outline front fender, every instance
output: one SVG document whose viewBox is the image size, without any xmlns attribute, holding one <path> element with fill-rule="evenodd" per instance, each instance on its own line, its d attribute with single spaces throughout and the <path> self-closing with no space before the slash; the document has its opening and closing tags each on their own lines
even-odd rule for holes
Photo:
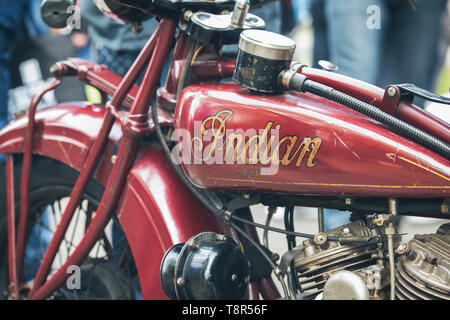
<svg viewBox="0 0 450 320">
<path fill-rule="evenodd" d="M 195 197 L 183 183 L 171 166 L 166 157 L 157 144 L 151 139 L 145 139 L 127 178 L 127 182 L 116 211 L 130 245 L 137 267 L 144 299 L 168 299 L 161 286 L 159 274 L 160 264 L 165 252 L 174 244 L 184 242 L 197 233 L 207 231 L 224 232 L 222 225 Z M 36 115 L 36 130 L 33 153 L 58 160 L 79 171 L 85 160 L 92 143 L 96 138 L 106 111 L 103 106 L 80 102 L 63 104 L 38 111 Z M 27 124 L 27 117 L 22 117 L 12 122 L 0 132 L 0 153 L 23 153 L 25 131 Z M 101 183 L 105 185 L 112 169 L 111 157 L 122 134 L 120 126 L 117 122 L 113 127 L 106 147 L 94 176 Z"/>
</svg>

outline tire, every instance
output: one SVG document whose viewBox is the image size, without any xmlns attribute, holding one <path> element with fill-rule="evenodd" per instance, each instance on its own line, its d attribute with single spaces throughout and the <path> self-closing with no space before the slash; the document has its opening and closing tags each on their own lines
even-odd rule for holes
<svg viewBox="0 0 450 320">
<path fill-rule="evenodd" d="M 139 282 L 135 265 L 127 240 L 118 220 L 115 215 L 102 236 L 89 255 L 74 273 L 79 276 L 79 280 L 69 285 L 69 278 L 49 299 L 129 299 L 140 298 L 140 291 Z M 26 252 L 24 262 L 24 275 L 25 281 L 31 281 L 35 274 L 56 226 L 64 209 L 64 204 L 68 198 L 79 174 L 79 172 L 56 160 L 40 156 L 34 156 L 32 160 L 32 166 L 29 191 L 30 205 L 27 228 Z M 97 180 L 91 179 L 89 182 L 80 205 L 76 211 L 55 259 L 50 276 L 63 264 L 79 242 L 92 217 L 101 199 L 104 188 Z M 6 178 L 5 163 L 1 163 L 0 169 L 0 299 L 8 298 L 8 286 L 9 282 L 6 201 Z M 20 184 L 23 155 L 14 155 L 14 170 L 16 205 L 16 227 L 18 224 L 20 209 Z M 26 287 L 21 294 L 25 299 L 28 292 Z"/>
</svg>

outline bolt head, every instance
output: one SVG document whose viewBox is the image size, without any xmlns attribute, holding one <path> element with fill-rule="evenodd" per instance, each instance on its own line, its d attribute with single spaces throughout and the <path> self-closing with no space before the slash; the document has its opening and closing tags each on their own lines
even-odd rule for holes
<svg viewBox="0 0 450 320">
<path fill-rule="evenodd" d="M 228 238 L 224 235 L 218 235 L 217 240 L 220 241 L 226 241 L 227 239 Z"/>
<path fill-rule="evenodd" d="M 178 277 L 180 278 L 177 278 L 176 282 L 177 286 L 178 286 L 180 287 L 185 285 L 185 279 L 182 277 Z"/>
<path fill-rule="evenodd" d="M 382 226 L 383 224 L 383 220 L 379 218 L 377 218 L 372 221 L 378 226 Z"/>
<path fill-rule="evenodd" d="M 339 70 L 338 66 L 329 61 L 324 60 L 320 60 L 318 63 L 323 69 L 324 70 L 332 72 L 335 71 Z"/>
<path fill-rule="evenodd" d="M 394 97 L 396 95 L 397 91 L 394 87 L 389 87 L 387 92 L 390 97 Z"/>
<path fill-rule="evenodd" d="M 189 10 L 185 11 L 185 12 L 183 16 L 183 19 L 187 22 L 189 22 L 190 19 L 193 14 L 193 12 Z"/>
<path fill-rule="evenodd" d="M 279 276 L 281 274 L 281 270 L 279 268 L 275 268 L 273 271 L 276 276 Z"/>
<path fill-rule="evenodd" d="M 380 227 L 384 225 L 384 224 L 387 220 L 385 215 L 381 214 L 377 214 L 373 220 L 373 224 L 374 222 L 377 226 L 381 226 Z"/>
<path fill-rule="evenodd" d="M 327 240 L 327 235 L 325 233 L 321 232 L 319 232 L 314 238 L 314 242 L 318 245 L 324 244 Z"/>
<path fill-rule="evenodd" d="M 397 249 L 397 251 L 400 255 L 401 254 L 407 253 L 406 252 L 408 249 L 408 244 L 406 243 L 403 243 L 399 244 L 399 245 Z"/>
<path fill-rule="evenodd" d="M 195 241 L 191 241 L 193 242 L 190 242 L 188 246 L 189 246 L 190 249 L 197 249 L 197 247 L 198 247 L 196 242 Z"/>
</svg>

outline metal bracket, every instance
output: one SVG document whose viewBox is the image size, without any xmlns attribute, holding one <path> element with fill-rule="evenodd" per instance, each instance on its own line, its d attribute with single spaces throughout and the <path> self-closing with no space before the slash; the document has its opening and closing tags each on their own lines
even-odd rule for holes
<svg viewBox="0 0 450 320">
<path fill-rule="evenodd" d="M 404 97 L 402 96 L 408 97 L 414 99 L 415 96 L 420 97 L 428 101 L 444 104 L 450 105 L 450 98 L 445 97 L 431 92 L 424 89 L 418 87 L 412 84 L 400 84 L 396 85 L 400 90 L 401 96 Z"/>
<path fill-rule="evenodd" d="M 450 105 L 450 98 L 439 95 L 418 87 L 412 84 L 397 84 L 386 87 L 381 105 L 381 109 L 386 112 L 393 116 L 397 115 L 396 114 L 396 110 L 399 104 L 400 100 L 402 100 L 409 103 L 413 103 L 415 97 L 419 97 L 424 99 L 430 101 L 442 104 Z"/>
<path fill-rule="evenodd" d="M 394 86 L 390 86 L 386 87 L 381 105 L 381 109 L 385 112 L 393 116 L 395 116 L 397 108 L 401 99 L 401 94 L 400 90 L 397 86 L 393 85 Z"/>
<path fill-rule="evenodd" d="M 399 104 L 400 100 L 405 101 L 409 103 L 413 103 L 415 97 L 419 97 L 425 99 L 425 100 L 442 104 L 450 105 L 450 98 L 439 95 L 418 87 L 412 84 L 401 84 L 391 85 L 386 88 L 381 105 L 381 109 L 391 115 L 396 116 L 396 110 Z"/>
</svg>

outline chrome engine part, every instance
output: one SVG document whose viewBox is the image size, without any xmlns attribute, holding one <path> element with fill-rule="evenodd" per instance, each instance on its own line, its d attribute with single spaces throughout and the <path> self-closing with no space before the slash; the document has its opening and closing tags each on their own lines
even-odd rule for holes
<svg viewBox="0 0 450 320">
<path fill-rule="evenodd" d="M 346 300 L 385 299 L 389 298 L 390 278 L 390 272 L 387 264 L 386 239 L 382 228 L 369 228 L 364 221 L 357 221 L 350 224 L 337 228 L 326 233 L 326 237 L 349 238 L 360 238 L 378 236 L 378 241 L 360 241 L 345 243 L 334 241 L 305 240 L 302 245 L 297 247 L 292 250 L 295 254 L 292 265 L 297 273 L 299 289 L 305 299 L 314 297 L 326 300 Z M 439 228 L 436 234 L 417 235 L 407 244 L 398 242 L 399 238 L 395 238 L 394 242 L 396 250 L 395 283 L 395 295 L 397 299 L 406 300 L 432 300 L 441 299 L 450 300 L 450 224 L 445 224 Z"/>
<path fill-rule="evenodd" d="M 322 298 L 324 300 L 379 300 L 386 299 L 388 296 L 387 289 L 389 288 L 390 280 L 389 268 L 388 268 L 378 264 L 369 266 L 366 268 L 355 271 L 341 270 L 333 273 L 326 282 L 324 288 Z"/>
<path fill-rule="evenodd" d="M 323 292 L 323 300 L 369 300 L 370 296 L 369 291 L 365 282 L 360 276 L 353 272 L 346 270 L 340 270 L 330 276 L 330 278 L 326 281 Z"/>
<path fill-rule="evenodd" d="M 304 298 L 308 298 L 315 297 L 323 291 L 325 283 L 335 274 L 341 270 L 355 271 L 357 275 L 373 289 L 377 286 L 375 292 L 378 293 L 378 289 L 385 287 L 384 280 L 382 284 L 380 278 L 377 283 L 375 278 L 380 274 L 380 270 L 372 269 L 379 258 L 380 247 L 379 242 L 361 241 L 357 241 L 343 244 L 337 241 L 326 241 L 322 244 L 318 244 L 313 240 L 308 239 L 304 241 L 302 245 L 293 249 L 296 253 L 293 261 L 293 265 L 297 273 L 301 292 Z M 380 228 L 369 228 L 364 221 L 359 220 L 347 225 L 331 230 L 325 234 L 329 237 L 346 237 L 359 238 L 376 236 L 380 236 L 382 233 Z M 345 286 L 349 286 L 353 288 L 359 287 L 359 280 L 347 282 Z M 344 283 L 341 281 L 336 283 Z"/>
<path fill-rule="evenodd" d="M 397 264 L 396 271 L 396 295 L 397 299 L 406 300 L 430 300 L 441 299 L 450 300 L 450 231 L 449 224 L 440 227 L 437 234 L 416 235 L 409 243 L 405 254 L 401 256 Z"/>
</svg>

